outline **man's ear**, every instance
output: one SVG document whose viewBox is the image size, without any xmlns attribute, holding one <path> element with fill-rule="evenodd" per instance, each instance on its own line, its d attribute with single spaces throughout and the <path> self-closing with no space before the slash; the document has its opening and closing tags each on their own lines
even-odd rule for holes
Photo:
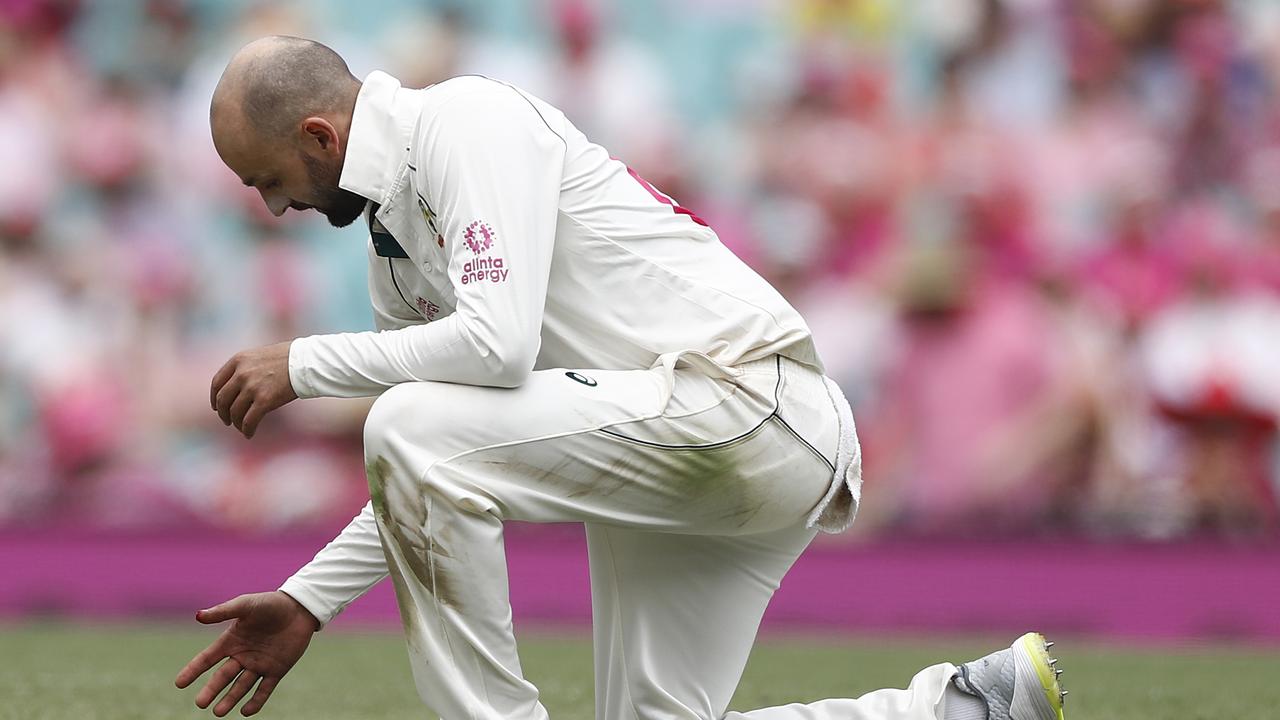
<svg viewBox="0 0 1280 720">
<path fill-rule="evenodd" d="M 304 141 L 319 149 L 326 154 L 340 152 L 341 139 L 336 128 L 325 118 L 317 116 L 312 116 L 303 120 L 301 127 L 304 134 Z"/>
</svg>

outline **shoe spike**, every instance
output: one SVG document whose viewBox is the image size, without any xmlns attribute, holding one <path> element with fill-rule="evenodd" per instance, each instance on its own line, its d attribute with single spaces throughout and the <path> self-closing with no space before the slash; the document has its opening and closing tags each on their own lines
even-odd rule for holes
<svg viewBox="0 0 1280 720">
<path fill-rule="evenodd" d="M 1056 666 L 1057 660 L 1056 658 L 1053 658 L 1049 659 L 1048 664 L 1051 666 Z"/>
<path fill-rule="evenodd" d="M 1055 643 L 1052 641 L 1046 641 L 1045 644 L 1045 648 L 1048 649 L 1053 647 Z"/>
</svg>

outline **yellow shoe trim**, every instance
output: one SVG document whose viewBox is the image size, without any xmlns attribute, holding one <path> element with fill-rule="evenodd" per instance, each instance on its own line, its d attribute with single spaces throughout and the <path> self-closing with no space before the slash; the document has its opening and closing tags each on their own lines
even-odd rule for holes
<svg viewBox="0 0 1280 720">
<path fill-rule="evenodd" d="M 1064 713 L 1062 703 L 1061 688 L 1053 669 L 1049 662 L 1050 658 L 1044 637 L 1040 633 L 1030 632 L 1020 637 L 1017 642 L 1021 644 L 1031 658 L 1046 697 L 1058 720 L 1064 720 Z"/>
</svg>

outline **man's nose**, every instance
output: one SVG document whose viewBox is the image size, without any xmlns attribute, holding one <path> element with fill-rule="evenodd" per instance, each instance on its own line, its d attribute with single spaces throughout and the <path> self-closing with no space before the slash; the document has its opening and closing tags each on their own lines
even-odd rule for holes
<svg viewBox="0 0 1280 720">
<path fill-rule="evenodd" d="M 273 216 L 279 217 L 283 215 L 288 208 L 290 203 L 288 199 L 278 195 L 270 195 L 259 190 L 264 202 Z"/>
</svg>

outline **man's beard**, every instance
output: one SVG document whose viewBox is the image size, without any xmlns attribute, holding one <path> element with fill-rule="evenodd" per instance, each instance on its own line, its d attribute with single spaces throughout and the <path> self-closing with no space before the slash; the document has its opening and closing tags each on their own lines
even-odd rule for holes
<svg viewBox="0 0 1280 720">
<path fill-rule="evenodd" d="M 317 160 L 305 154 L 301 156 L 312 186 L 313 194 L 319 199 L 312 205 L 326 217 L 332 226 L 341 228 L 349 225 L 361 216 L 367 204 L 367 199 L 357 194 L 338 187 L 336 178 Z"/>
</svg>

